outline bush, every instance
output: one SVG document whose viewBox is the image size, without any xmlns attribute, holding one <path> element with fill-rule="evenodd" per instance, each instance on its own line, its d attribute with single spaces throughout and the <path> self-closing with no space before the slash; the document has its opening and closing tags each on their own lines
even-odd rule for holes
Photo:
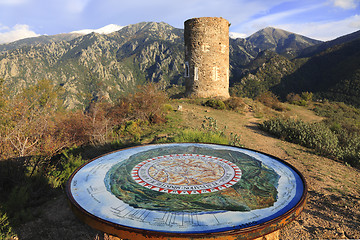
<svg viewBox="0 0 360 240">
<path fill-rule="evenodd" d="M 30 199 L 30 195 L 32 191 L 32 184 L 30 183 L 25 183 L 20 186 L 15 186 L 17 187 L 13 188 L 8 197 L 8 200 L 6 204 L 6 208 L 10 215 L 15 221 L 22 222 L 30 220 L 32 216 L 31 213 L 28 208 L 29 206 Z"/>
<path fill-rule="evenodd" d="M 291 119 L 274 118 L 263 122 L 260 126 L 263 130 L 267 131 L 280 138 L 284 140 L 302 145 L 316 150 L 320 154 L 328 156 L 336 156 L 338 148 L 338 140 L 335 134 L 327 127 L 321 123 L 306 123 L 300 120 L 296 121 Z"/>
<path fill-rule="evenodd" d="M 360 167 L 360 134 L 357 132 L 353 132 L 339 131 L 337 134 L 339 141 L 339 145 L 340 149 L 339 154 L 339 158 L 353 166 L 358 167 Z"/>
<path fill-rule="evenodd" d="M 70 150 L 65 150 L 67 151 L 63 151 L 62 156 L 61 155 L 59 166 L 54 166 L 47 174 L 48 183 L 49 183 L 52 188 L 64 187 L 68 179 L 75 170 L 83 164 L 86 162 L 82 159 L 81 155 L 74 156 L 71 152 L 70 154 Z"/>
<path fill-rule="evenodd" d="M 225 103 L 221 100 L 217 99 L 210 99 L 208 100 L 202 105 L 206 106 L 216 109 L 222 110 L 226 109 Z"/>
<path fill-rule="evenodd" d="M 338 158 L 343 160 L 348 163 L 354 166 L 360 167 L 360 113 L 360 109 L 350 106 L 340 102 L 327 102 L 320 104 L 316 103 L 314 110 L 317 114 L 326 118 L 323 122 L 335 133 L 339 140 L 339 145 Z"/>
<path fill-rule="evenodd" d="M 338 159 L 350 164 L 355 167 L 360 167 L 360 133 L 348 133 L 344 131 L 336 132 L 333 131 L 323 123 L 306 123 L 302 121 L 297 121 L 290 119 L 275 118 L 263 122 L 260 126 L 263 130 L 269 132 L 277 137 L 287 141 L 295 143 L 314 149 L 318 154 Z"/>
<path fill-rule="evenodd" d="M 269 91 L 267 91 L 262 93 L 255 99 L 262 103 L 266 106 L 271 108 L 277 111 L 285 111 L 286 109 L 278 99 L 278 98 L 276 95 Z"/>
<path fill-rule="evenodd" d="M 148 125 L 148 123 L 147 121 L 143 121 L 139 119 L 134 121 L 133 120 L 127 121 L 121 125 L 119 127 L 117 131 L 116 131 L 119 136 L 127 140 L 129 140 L 129 138 L 131 142 L 139 142 L 143 133 L 143 127 Z"/>
<path fill-rule="evenodd" d="M 287 101 L 291 104 L 302 106 L 307 106 L 313 99 L 313 93 L 309 92 L 302 92 L 301 96 L 298 94 L 293 93 L 289 93 L 286 97 Z"/>
<path fill-rule="evenodd" d="M 164 104 L 163 107 L 163 111 L 167 113 L 168 112 L 169 112 L 173 111 L 173 107 L 169 104 Z"/>
<path fill-rule="evenodd" d="M 227 109 L 240 112 L 244 110 L 245 106 L 245 104 L 242 98 L 236 97 L 232 97 L 224 101 L 225 105 Z"/>
<path fill-rule="evenodd" d="M 165 114 L 172 110 L 171 105 L 164 106 L 167 100 L 166 94 L 158 89 L 152 84 L 140 87 L 136 93 L 120 98 L 117 104 L 105 102 L 92 102 L 86 110 L 70 111 L 63 108 L 61 102 L 60 92 L 48 82 L 42 81 L 35 85 L 14 96 L 6 95 L 0 83 L 0 199 L 0 239 L 6 239 L 12 235 L 8 217 L 12 224 L 20 224 L 30 220 L 39 213 L 34 207 L 39 206 L 50 199 L 59 191 L 54 189 L 63 187 L 70 175 L 90 156 L 94 157 L 108 150 L 112 150 L 115 144 L 132 144 L 140 140 L 144 130 L 150 124 L 161 123 L 165 121 Z M 93 151 L 84 151 L 85 147 Z M 82 150 L 82 155 L 78 152 Z"/>
<path fill-rule="evenodd" d="M 165 118 L 164 105 L 167 102 L 168 98 L 165 92 L 158 89 L 155 84 L 150 83 L 150 84 L 139 87 L 138 91 L 136 93 L 121 97 L 116 105 L 109 109 L 108 117 L 110 117 L 116 124 L 120 124 L 127 121 L 132 120 L 138 120 L 147 121 L 151 124 L 161 123 L 165 122 Z"/>
<path fill-rule="evenodd" d="M 0 210 L 0 239 L 10 239 L 15 235 L 12 231 L 12 229 L 11 227 L 6 213 L 2 213 L 1 208 Z"/>
<path fill-rule="evenodd" d="M 313 93 L 311 92 L 302 92 L 301 97 L 301 98 L 307 102 L 311 102 L 313 99 Z"/>
</svg>

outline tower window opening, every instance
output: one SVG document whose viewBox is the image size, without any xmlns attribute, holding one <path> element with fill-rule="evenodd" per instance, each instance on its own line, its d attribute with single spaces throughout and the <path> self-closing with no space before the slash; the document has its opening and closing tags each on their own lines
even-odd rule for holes
<svg viewBox="0 0 360 240">
<path fill-rule="evenodd" d="M 185 73 L 184 77 L 189 77 L 189 63 L 187 62 L 185 62 Z"/>
</svg>

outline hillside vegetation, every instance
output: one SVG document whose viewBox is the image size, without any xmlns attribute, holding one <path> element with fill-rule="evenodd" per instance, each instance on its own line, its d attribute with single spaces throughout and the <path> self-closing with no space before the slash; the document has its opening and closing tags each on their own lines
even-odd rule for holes
<svg viewBox="0 0 360 240">
<path fill-rule="evenodd" d="M 305 176 L 310 185 L 310 202 L 309 210 L 305 211 L 300 219 L 292 224 L 293 229 L 286 230 L 298 235 L 299 239 L 338 237 L 344 234 L 348 237 L 355 238 L 360 234 L 355 226 L 360 223 L 359 198 L 359 171 L 343 163 L 358 166 L 359 157 L 355 161 L 339 163 L 334 160 L 342 160 L 310 145 L 308 149 L 272 138 L 258 128 L 259 123 L 265 124 L 273 119 L 296 119 L 309 127 L 322 125 L 321 132 L 334 134 L 334 139 L 342 140 L 336 134 L 346 128 L 358 131 L 358 110 L 343 104 L 319 103 L 314 104 L 308 99 L 308 108 L 279 102 L 274 95 L 266 94 L 256 100 L 245 98 L 232 98 L 224 102 L 215 99 L 183 100 L 168 100 L 166 94 L 153 84 L 140 87 L 135 93 L 126 95 L 111 103 L 105 101 L 92 103 L 86 111 L 67 110 L 63 107 L 64 103 L 61 99 L 62 90 L 47 81 L 40 81 L 39 83 L 26 89 L 12 98 L 5 86 L 1 88 L 2 94 L 0 109 L 2 117 L 0 128 L 1 155 L 0 168 L 0 204 L 1 238 L 9 238 L 16 235 L 21 239 L 43 238 L 82 239 L 96 239 L 100 233 L 86 227 L 73 216 L 66 204 L 62 190 L 68 177 L 78 166 L 97 156 L 123 147 L 146 143 L 169 142 L 208 142 L 244 146 L 275 155 L 295 165 Z M 318 231 L 322 226 L 334 224 L 324 218 L 318 219 L 313 208 L 326 208 L 329 200 L 333 200 L 333 204 L 341 204 L 348 207 L 334 212 L 320 212 L 333 219 L 339 219 L 339 225 L 326 231 Z M 313 131 L 304 136 L 318 138 Z M 59 232 L 59 229 L 75 229 L 76 231 Z M 332 160 L 318 156 L 323 154 L 334 159 Z M 351 139 L 358 144 L 358 138 Z M 64 214 L 50 214 L 60 211 Z M 333 106 L 337 106 L 336 114 Z M 346 172 L 346 178 L 341 172 Z M 326 180 L 331 175 L 331 181 Z M 287 236 L 285 231 L 282 236 Z"/>
<path fill-rule="evenodd" d="M 266 51 L 259 53 L 255 59 L 243 67 L 242 72 L 234 82 L 231 89 L 232 93 L 239 96 L 254 97 L 266 91 L 272 91 L 278 95 L 284 100 L 289 93 L 313 92 L 315 99 L 323 100 L 326 99 L 333 101 L 344 102 L 356 106 L 360 106 L 360 42 L 359 38 L 354 39 L 350 38 L 349 42 L 341 43 L 334 45 L 328 44 L 332 47 L 325 48 L 321 46 L 328 46 L 320 44 L 319 49 L 323 49 L 321 52 L 315 51 L 313 56 L 290 58 L 288 56 L 280 55 L 273 51 Z M 308 51 L 305 48 L 304 52 Z"/>
<path fill-rule="evenodd" d="M 298 92 L 307 91 L 316 93 L 319 98 L 326 99 L 330 99 L 334 101 L 345 102 L 353 105 L 360 106 L 360 44 L 360 39 L 357 39 L 350 42 L 329 48 L 309 59 L 295 71 L 282 79 L 282 82 L 275 88 L 278 93 L 293 92 L 300 93 Z"/>
</svg>

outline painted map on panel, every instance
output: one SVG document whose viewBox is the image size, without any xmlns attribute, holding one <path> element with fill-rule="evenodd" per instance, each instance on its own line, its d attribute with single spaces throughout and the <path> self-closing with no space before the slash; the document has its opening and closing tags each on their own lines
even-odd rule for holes
<svg viewBox="0 0 360 240">
<path fill-rule="evenodd" d="M 222 150 L 193 146 L 174 146 L 170 148 L 157 148 L 135 154 L 131 156 L 126 160 L 112 166 L 105 176 L 105 183 L 107 190 L 125 203 L 135 208 L 164 211 L 201 212 L 232 211 L 248 211 L 271 207 L 277 200 L 278 193 L 277 188 L 280 176 L 272 169 L 253 157 L 238 151 Z"/>
</svg>

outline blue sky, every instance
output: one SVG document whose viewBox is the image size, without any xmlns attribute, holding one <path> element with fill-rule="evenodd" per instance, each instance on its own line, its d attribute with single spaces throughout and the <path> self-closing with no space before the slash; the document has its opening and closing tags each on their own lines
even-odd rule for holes
<svg viewBox="0 0 360 240">
<path fill-rule="evenodd" d="M 169 0 L 34 0 L 0 0 L 0 43 L 8 42 L 27 37 L 31 37 L 45 34 L 50 35 L 70 32 L 83 29 L 97 29 L 112 24 L 124 26 L 145 21 L 165 22 L 177 28 L 183 28 L 183 22 L 189 18 L 198 17 L 224 17 L 231 23 L 230 31 L 238 33 L 242 37 L 246 37 L 267 26 L 272 26 L 320 40 L 330 40 L 343 35 L 360 30 L 360 0 L 250 0 L 183 0 L 179 1 Z"/>
</svg>

